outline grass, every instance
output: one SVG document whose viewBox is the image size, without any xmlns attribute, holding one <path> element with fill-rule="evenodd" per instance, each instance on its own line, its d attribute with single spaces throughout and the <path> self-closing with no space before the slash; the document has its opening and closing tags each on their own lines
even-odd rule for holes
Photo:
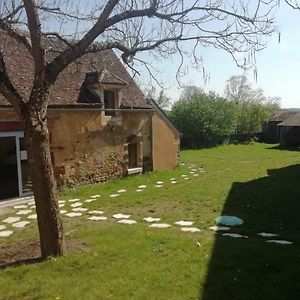
<svg viewBox="0 0 300 300">
<path fill-rule="evenodd" d="M 0 270 L 0 299 L 199 299 L 204 300 L 221 299 L 300 299 L 300 288 L 298 281 L 300 274 L 300 218 L 299 183 L 300 177 L 299 152 L 279 150 L 265 144 L 251 144 L 249 145 L 232 145 L 196 151 L 182 151 L 181 158 L 185 164 L 173 171 L 146 174 L 141 176 L 130 177 L 102 184 L 90 186 L 82 186 L 73 191 L 65 191 L 60 195 L 60 199 L 79 198 L 83 200 L 94 194 L 102 194 L 100 199 L 86 206 L 92 209 L 102 209 L 108 217 L 117 212 L 132 214 L 132 218 L 140 223 L 135 225 L 119 225 L 112 219 L 102 222 L 92 222 L 83 217 L 72 219 L 64 217 L 65 230 L 69 238 L 85 244 L 83 251 L 73 250 L 65 257 L 48 260 L 40 263 L 15 267 L 8 267 Z M 244 219 L 245 224 L 230 231 L 248 235 L 249 239 L 235 239 L 223 236 L 208 229 L 220 214 L 236 215 Z M 166 229 L 150 229 L 141 219 L 146 216 L 161 217 L 163 222 L 172 223 L 179 220 L 194 220 L 196 226 L 203 230 L 199 233 L 183 233 L 176 225 Z M 35 222 L 24 229 L 17 230 L 9 239 L 0 239 L 0 247 L 38 239 Z M 266 243 L 264 238 L 255 235 L 260 231 L 279 233 L 281 239 L 293 240 L 293 245 L 286 246 Z M 203 165 L 206 171 L 198 177 L 189 176 L 190 180 L 185 180 L 180 176 L 189 172 L 188 168 L 192 163 L 198 168 Z M 115 199 L 108 196 L 122 188 L 128 191 Z M 146 184 L 147 188 L 141 194 L 135 191 L 140 184 Z M 154 188 L 155 183 L 158 179 L 164 181 L 163 188 Z M 169 182 L 171 177 L 178 178 L 178 183 L 174 185 Z"/>
</svg>

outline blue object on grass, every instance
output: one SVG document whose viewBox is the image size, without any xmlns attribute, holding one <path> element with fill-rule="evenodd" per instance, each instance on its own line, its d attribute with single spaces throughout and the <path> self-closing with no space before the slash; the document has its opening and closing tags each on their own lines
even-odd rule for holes
<svg viewBox="0 0 300 300">
<path fill-rule="evenodd" d="M 220 216 L 215 219 L 215 221 L 218 225 L 219 224 L 230 226 L 241 225 L 245 222 L 243 220 L 235 216 L 229 216 L 223 215 L 225 216 Z"/>
</svg>

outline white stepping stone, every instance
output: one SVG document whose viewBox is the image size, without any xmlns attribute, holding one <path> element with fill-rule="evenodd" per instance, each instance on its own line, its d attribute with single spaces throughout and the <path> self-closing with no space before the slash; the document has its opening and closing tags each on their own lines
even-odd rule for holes
<svg viewBox="0 0 300 300">
<path fill-rule="evenodd" d="M 126 224 L 130 225 L 138 223 L 134 220 L 122 219 L 117 222 L 121 224 Z"/>
<path fill-rule="evenodd" d="M 65 204 L 59 204 L 59 208 L 61 208 L 65 206 Z"/>
<path fill-rule="evenodd" d="M 21 210 L 16 213 L 18 215 L 26 215 L 32 213 L 32 211 L 30 210 Z"/>
<path fill-rule="evenodd" d="M 158 185 L 162 185 L 163 183 L 163 181 L 157 181 L 156 184 Z"/>
<path fill-rule="evenodd" d="M 97 215 L 105 213 L 102 211 L 96 210 L 91 211 L 87 212 L 90 214 L 96 214 Z"/>
<path fill-rule="evenodd" d="M 13 223 L 12 225 L 13 227 L 18 228 L 22 228 L 26 226 L 27 224 L 31 224 L 30 223 L 29 221 L 19 221 L 21 222 Z"/>
<path fill-rule="evenodd" d="M 31 205 L 35 205 L 35 201 L 30 201 L 26 204 Z"/>
<path fill-rule="evenodd" d="M 163 186 L 161 185 L 155 185 L 156 188 L 161 188 Z"/>
<path fill-rule="evenodd" d="M 37 207 L 34 205 L 29 208 L 31 209 L 35 209 Z"/>
<path fill-rule="evenodd" d="M 0 225 L 0 231 L 7 228 L 6 227 L 5 225 Z"/>
<path fill-rule="evenodd" d="M 186 174 L 182 174 L 182 175 L 180 176 L 184 178 L 188 176 Z"/>
<path fill-rule="evenodd" d="M 61 204 L 65 204 L 65 200 L 59 200 L 58 203 Z"/>
<path fill-rule="evenodd" d="M 176 184 L 178 182 L 176 181 L 171 181 L 172 184 Z"/>
<path fill-rule="evenodd" d="M 145 217 L 147 218 L 143 218 L 143 220 L 149 223 L 159 222 L 161 219 L 161 218 Z"/>
<path fill-rule="evenodd" d="M 118 214 L 114 214 L 113 217 L 113 218 L 118 219 L 126 219 L 130 218 L 131 215 L 127 215 L 119 213 Z"/>
<path fill-rule="evenodd" d="M 276 237 L 280 235 L 276 234 L 263 232 L 261 232 L 256 234 L 263 237 Z"/>
<path fill-rule="evenodd" d="M 99 198 L 100 196 L 98 193 L 97 195 L 93 195 L 89 197 L 94 199 L 96 198 Z"/>
<path fill-rule="evenodd" d="M 176 181 L 176 178 L 170 178 L 170 181 Z"/>
<path fill-rule="evenodd" d="M 230 227 L 220 226 L 213 226 L 211 227 L 208 228 L 215 231 L 225 231 L 230 230 Z"/>
<path fill-rule="evenodd" d="M 83 202 L 90 203 L 96 201 L 96 199 L 88 199 Z"/>
<path fill-rule="evenodd" d="M 192 233 L 196 232 L 198 232 L 202 231 L 198 228 L 194 227 L 183 227 L 182 226 L 181 231 L 186 232 L 194 232 Z"/>
<path fill-rule="evenodd" d="M 196 173 L 192 175 L 195 177 L 198 177 L 200 175 Z"/>
<path fill-rule="evenodd" d="M 24 209 L 28 207 L 28 205 L 16 205 L 15 204 L 14 209 Z"/>
<path fill-rule="evenodd" d="M 184 177 L 184 180 L 189 180 L 189 178 L 188 177 Z"/>
<path fill-rule="evenodd" d="M 69 202 L 77 202 L 81 200 L 77 198 L 75 199 L 69 199 Z"/>
<path fill-rule="evenodd" d="M 154 228 L 164 228 L 171 227 L 171 225 L 164 223 L 156 223 L 149 225 L 149 227 Z"/>
<path fill-rule="evenodd" d="M 248 238 L 248 236 L 239 234 L 231 233 L 225 233 L 221 235 L 226 236 L 227 236 L 235 238 Z"/>
<path fill-rule="evenodd" d="M 190 171 L 189 174 L 194 174 L 195 172 L 194 171 Z"/>
<path fill-rule="evenodd" d="M 109 219 L 107 217 L 103 216 L 92 216 L 88 218 L 88 220 L 97 221 L 103 221 Z"/>
<path fill-rule="evenodd" d="M 137 189 L 136 192 L 143 192 L 143 189 Z"/>
<path fill-rule="evenodd" d="M 126 192 L 126 189 L 122 189 L 118 190 L 118 193 L 122 193 Z"/>
<path fill-rule="evenodd" d="M 192 221 L 185 221 L 181 220 L 174 223 L 177 225 L 182 226 L 189 226 L 193 225 L 194 222 Z"/>
<path fill-rule="evenodd" d="M 198 170 L 194 169 L 191 169 L 191 171 L 196 172 Z"/>
<path fill-rule="evenodd" d="M 138 187 L 139 189 L 143 189 L 147 187 L 147 185 L 139 185 Z"/>
<path fill-rule="evenodd" d="M 13 231 L 8 230 L 6 231 L 0 231 L 0 237 L 8 237 L 13 234 Z"/>
<path fill-rule="evenodd" d="M 201 173 L 206 172 L 202 169 L 199 169 L 200 174 Z"/>
<path fill-rule="evenodd" d="M 37 214 L 34 214 L 30 215 L 26 218 L 32 220 L 36 220 L 37 218 Z"/>
<path fill-rule="evenodd" d="M 79 207 L 75 208 L 73 208 L 72 211 L 77 212 L 83 212 L 89 210 L 87 208 Z"/>
<path fill-rule="evenodd" d="M 265 242 L 271 243 L 275 243 L 284 245 L 288 245 L 292 244 L 292 242 L 285 240 L 268 240 Z"/>
<path fill-rule="evenodd" d="M 4 220 L 2 222 L 10 224 L 17 222 L 22 218 L 19 217 L 9 217 Z"/>
<path fill-rule="evenodd" d="M 111 197 L 112 197 L 112 198 L 120 196 L 120 194 L 112 194 L 108 196 Z"/>
<path fill-rule="evenodd" d="M 69 212 L 71 213 L 67 213 L 66 216 L 73 218 L 73 217 L 77 217 L 82 216 L 82 213 L 78 212 Z"/>
<path fill-rule="evenodd" d="M 82 206 L 82 203 L 81 202 L 78 202 L 71 204 L 71 208 L 72 206 L 73 208 Z"/>
<path fill-rule="evenodd" d="M 67 210 L 60 210 L 60 214 L 66 214 L 67 212 Z"/>
</svg>

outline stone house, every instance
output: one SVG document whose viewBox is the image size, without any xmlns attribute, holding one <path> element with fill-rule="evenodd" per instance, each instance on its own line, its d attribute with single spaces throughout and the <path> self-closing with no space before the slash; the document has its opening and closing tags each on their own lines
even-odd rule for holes
<svg viewBox="0 0 300 300">
<path fill-rule="evenodd" d="M 295 114 L 294 114 L 282 122 L 278 124 L 279 134 L 279 141 L 280 145 L 285 146 L 289 146 L 293 147 L 296 146 L 300 146 L 300 112 L 299 112 Z"/>
<path fill-rule="evenodd" d="M 80 183 L 94 183 L 135 173 L 172 169 L 178 164 L 180 139 L 179 133 L 158 107 L 151 101 L 147 100 L 142 92 L 113 51 L 108 50 L 95 54 L 87 54 L 64 70 L 51 90 L 47 116 L 49 128 L 52 160 L 56 179 L 59 186 L 66 185 L 70 186 Z M 24 125 L 4 97 L 0 93 L 0 199 L 28 195 L 31 185 L 28 167 L 26 148 L 24 141 Z M 15 86 L 24 98 L 28 99 L 33 78 L 33 65 L 31 57 L 27 50 L 15 41 L 4 36 L 0 30 L 0 48 L 3 52 L 7 65 L 7 70 Z M 59 43 L 51 41 L 45 41 L 49 57 L 56 54 L 53 50 Z"/>
</svg>

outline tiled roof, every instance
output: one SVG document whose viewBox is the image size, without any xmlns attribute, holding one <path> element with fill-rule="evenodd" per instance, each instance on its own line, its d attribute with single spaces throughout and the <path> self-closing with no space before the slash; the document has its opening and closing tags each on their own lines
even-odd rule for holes
<svg viewBox="0 0 300 300">
<path fill-rule="evenodd" d="M 125 108 L 152 108 L 139 88 L 126 69 L 112 50 L 107 50 L 92 54 L 87 54 L 68 66 L 58 77 L 56 82 L 50 92 L 50 105 L 66 105 L 79 103 L 79 96 L 81 87 L 87 73 L 98 72 L 102 75 L 101 81 L 107 83 L 114 83 L 123 84 L 122 95 L 122 101 L 121 106 Z M 0 31 L 0 49 L 4 49 L 4 55 L 9 75 L 13 83 L 23 98 L 28 100 L 33 80 L 33 64 L 32 57 L 24 47 L 13 39 L 7 37 L 3 31 Z M 61 48 L 62 44 L 57 40 L 53 39 L 49 39 L 45 41 L 48 60 L 56 55 L 55 50 Z M 9 104 L 0 92 L 0 106 Z"/>
<path fill-rule="evenodd" d="M 274 122 L 281 122 L 289 118 L 297 113 L 297 111 L 277 111 L 273 113 L 270 118 L 269 121 Z"/>
<path fill-rule="evenodd" d="M 278 126 L 295 126 L 299 127 L 300 125 L 300 113 L 297 113 L 293 115 L 284 121 L 278 124 Z"/>
</svg>

